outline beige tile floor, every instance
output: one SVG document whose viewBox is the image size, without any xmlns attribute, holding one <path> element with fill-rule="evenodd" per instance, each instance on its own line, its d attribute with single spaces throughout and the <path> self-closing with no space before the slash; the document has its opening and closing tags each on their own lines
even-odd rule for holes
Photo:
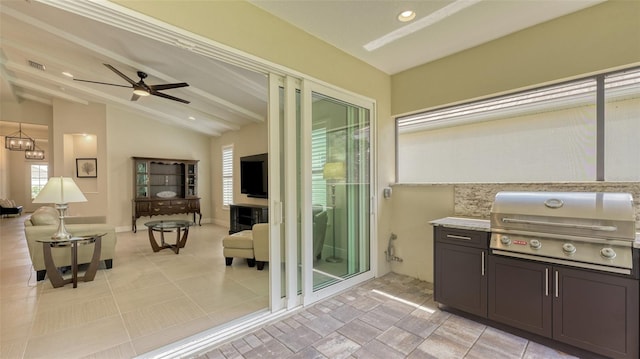
<svg viewBox="0 0 640 359">
<path fill-rule="evenodd" d="M 226 228 L 213 225 L 194 226 L 190 230 L 187 244 L 178 255 L 167 249 L 154 253 L 150 247 L 146 230 L 119 233 L 112 270 L 100 269 L 92 282 L 80 282 L 75 290 L 71 285 L 53 289 L 48 279 L 36 283 L 24 238 L 23 223 L 27 216 L 0 219 L 0 358 L 131 358 L 268 306 L 268 265 L 263 272 L 247 266 L 245 261 L 235 259 L 232 267 L 225 267 L 220 239 L 228 232 Z"/>
</svg>

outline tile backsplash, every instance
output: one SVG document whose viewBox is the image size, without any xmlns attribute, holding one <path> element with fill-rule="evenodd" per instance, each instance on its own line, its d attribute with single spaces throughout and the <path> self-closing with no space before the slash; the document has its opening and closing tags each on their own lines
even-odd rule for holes
<svg viewBox="0 0 640 359">
<path fill-rule="evenodd" d="M 640 231 L 640 182 L 583 182 L 579 183 L 489 183 L 467 184 L 454 184 L 454 207 L 455 215 L 460 216 L 468 216 L 489 219 L 491 207 L 494 199 L 497 192 L 504 191 L 537 191 L 560 192 L 622 192 L 632 194 L 634 201 L 636 220 L 636 230 Z"/>
</svg>

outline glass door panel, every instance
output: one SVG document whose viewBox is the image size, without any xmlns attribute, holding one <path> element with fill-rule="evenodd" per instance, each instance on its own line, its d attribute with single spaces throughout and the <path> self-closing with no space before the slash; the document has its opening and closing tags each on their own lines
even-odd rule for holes
<svg viewBox="0 0 640 359">
<path fill-rule="evenodd" d="M 354 276 L 370 270 L 370 190 L 371 163 L 370 154 L 370 110 L 318 92 L 311 92 L 311 167 L 312 243 L 307 243 L 312 249 L 312 289 L 316 291 L 348 279 Z"/>
<path fill-rule="evenodd" d="M 270 142 L 270 171 L 277 172 L 279 181 L 270 180 L 270 188 L 270 200 L 278 219 L 272 222 L 278 227 L 272 227 L 271 238 L 279 238 L 279 241 L 271 241 L 271 263 L 280 263 L 278 274 L 272 277 L 272 297 L 272 302 L 282 298 L 281 304 L 287 308 L 296 307 L 301 302 L 297 299 L 302 290 L 300 244 L 300 217 L 299 194 L 301 185 L 298 166 L 300 155 L 298 151 L 299 144 L 300 92 L 295 79 L 288 77 L 279 77 L 272 75 L 270 85 L 273 98 L 271 105 L 274 110 L 270 117 L 278 121 L 272 121 L 270 128 L 271 133 Z M 277 158 L 278 170 L 271 160 Z M 270 173 L 270 179 L 275 178 L 275 174 Z M 279 309 L 272 305 L 272 310 Z M 278 193 L 277 197 L 271 193 Z"/>
</svg>

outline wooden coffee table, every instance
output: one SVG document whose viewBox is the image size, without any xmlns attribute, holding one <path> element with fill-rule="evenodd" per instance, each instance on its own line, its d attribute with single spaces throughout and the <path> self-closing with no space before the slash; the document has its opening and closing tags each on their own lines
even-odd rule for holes
<svg viewBox="0 0 640 359">
<path fill-rule="evenodd" d="M 189 227 L 195 224 L 194 222 L 183 220 L 159 220 L 157 221 L 146 222 L 144 225 L 148 227 L 148 232 L 150 244 L 154 252 L 157 252 L 163 249 L 172 249 L 177 254 L 179 254 L 179 249 L 185 247 L 188 236 Z M 167 232 L 176 232 L 176 240 L 175 244 L 166 243 L 164 234 Z M 154 233 L 159 231 L 160 235 L 160 244 L 156 241 Z"/>
</svg>

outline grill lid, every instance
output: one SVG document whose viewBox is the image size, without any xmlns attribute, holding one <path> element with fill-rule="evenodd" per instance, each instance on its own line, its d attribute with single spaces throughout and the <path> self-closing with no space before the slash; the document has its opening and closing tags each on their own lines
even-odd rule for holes
<svg viewBox="0 0 640 359">
<path fill-rule="evenodd" d="M 555 234 L 607 239 L 635 240 L 635 215 L 632 195 L 627 193 L 581 192 L 499 192 L 496 196 L 491 211 L 491 231 L 515 231 L 535 233 Z"/>
</svg>

